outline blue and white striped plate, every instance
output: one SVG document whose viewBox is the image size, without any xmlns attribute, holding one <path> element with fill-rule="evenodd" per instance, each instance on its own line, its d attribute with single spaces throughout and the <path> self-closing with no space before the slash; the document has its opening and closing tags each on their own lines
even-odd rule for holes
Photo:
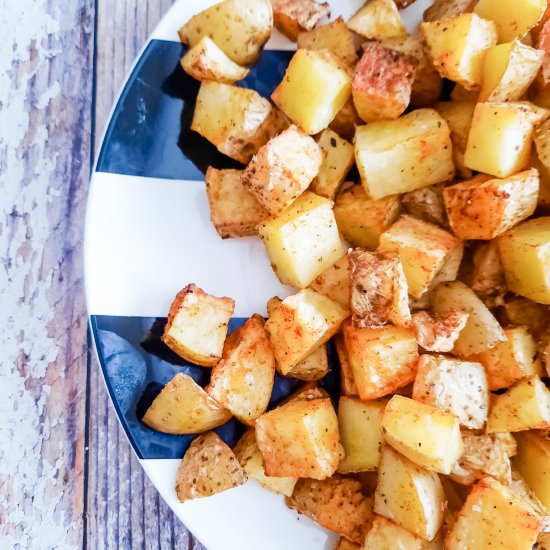
<svg viewBox="0 0 550 550">
<path fill-rule="evenodd" d="M 178 0 L 167 13 L 138 58 L 117 101 L 107 127 L 91 183 L 86 224 L 85 263 L 87 302 L 93 336 L 105 381 L 122 426 L 143 467 L 167 503 L 209 550 L 315 550 L 332 548 L 337 537 L 285 507 L 282 497 L 260 488 L 254 481 L 216 496 L 182 504 L 178 502 L 174 489 L 177 466 L 193 436 L 175 436 L 153 431 L 138 420 L 162 386 L 177 372 L 186 372 L 202 385 L 208 383 L 209 370 L 184 362 L 159 341 L 171 301 L 181 288 L 191 281 L 212 294 L 232 296 L 237 303 L 230 331 L 255 312 L 265 314 L 265 303 L 272 295 L 287 296 L 291 290 L 281 285 L 273 273 L 262 243 L 255 237 L 222 240 L 211 225 L 203 175 L 209 164 L 219 168 L 236 165 L 189 128 L 199 84 L 184 73 L 178 63 L 185 49 L 178 40 L 177 29 L 193 15 L 216 2 L 209 0 Z M 282 77 L 295 45 L 275 31 L 260 59 L 240 85 L 254 89 L 268 98 Z M 362 4 L 362 0 L 332 0 L 332 15 L 347 18 Z M 409 29 L 415 28 L 429 0 L 420 0 L 402 13 Z M 234 420 L 216 431 L 231 445 L 243 430 Z M 272 402 L 276 403 L 294 389 L 296 382 L 278 378 Z M 324 384 L 330 390 L 338 386 L 338 365 L 336 360 Z"/>
</svg>

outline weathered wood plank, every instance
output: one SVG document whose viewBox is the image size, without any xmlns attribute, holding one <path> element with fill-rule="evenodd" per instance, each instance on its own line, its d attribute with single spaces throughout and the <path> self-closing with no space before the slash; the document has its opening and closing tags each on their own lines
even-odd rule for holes
<svg viewBox="0 0 550 550">
<path fill-rule="evenodd" d="M 91 364 L 90 387 L 91 397 L 88 508 L 88 547 L 94 549 L 135 549 L 140 548 L 166 550 L 177 548 L 182 550 L 202 548 L 168 508 L 144 474 L 127 441 L 106 392 L 98 367 L 95 362 Z M 116 2 L 98 0 L 96 93 L 95 120 L 97 131 L 95 138 L 97 149 L 113 103 L 136 56 L 154 27 L 171 4 L 171 0 L 120 0 Z"/>
<path fill-rule="evenodd" d="M 0 404 L 0 542 L 1 548 L 80 549 L 83 541 L 84 439 L 86 388 L 86 319 L 82 278 L 82 235 L 90 161 L 91 92 L 94 0 L 19 0 L 0 3 L 0 129 L 0 316 L 2 323 L 0 334 L 0 371 L 2 375 L 2 398 Z"/>
</svg>

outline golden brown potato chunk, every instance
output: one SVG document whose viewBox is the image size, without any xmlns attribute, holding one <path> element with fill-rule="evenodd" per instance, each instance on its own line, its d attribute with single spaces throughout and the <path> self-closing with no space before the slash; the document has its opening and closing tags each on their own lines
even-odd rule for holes
<svg viewBox="0 0 550 550">
<path fill-rule="evenodd" d="M 345 255 L 320 275 L 310 284 L 310 288 L 328 297 L 347 309 L 350 307 L 350 285 L 349 262 L 348 255 Z"/>
<path fill-rule="evenodd" d="M 359 395 L 351 366 L 350 366 L 344 341 L 343 335 L 340 333 L 335 336 L 334 341 L 340 364 L 341 386 L 341 394 L 347 396 L 357 396 Z M 346 325 L 348 321 L 343 324 Z"/>
<path fill-rule="evenodd" d="M 350 541 L 344 537 L 340 537 L 338 541 L 337 545 L 334 550 L 360 550 L 363 548 L 362 544 L 357 544 Z"/>
<path fill-rule="evenodd" d="M 429 22 L 449 18 L 464 13 L 471 12 L 477 0 L 435 0 L 431 6 L 425 10 L 423 20 Z"/>
<path fill-rule="evenodd" d="M 353 140 L 355 133 L 356 127 L 362 124 L 362 121 L 357 112 L 351 96 L 350 98 L 337 113 L 332 121 L 330 122 L 329 127 L 343 138 L 349 141 Z"/>
<path fill-rule="evenodd" d="M 457 339 L 460 335 L 460 331 L 465 327 L 469 316 L 467 312 L 449 310 L 443 313 L 431 315 L 425 311 L 419 311 L 412 314 L 410 327 L 415 332 L 419 345 L 427 351 L 444 353 L 451 352 Z"/>
<path fill-rule="evenodd" d="M 196 438 L 191 444 L 185 454 L 178 469 L 176 480 L 176 491 L 178 498 L 181 502 L 210 496 L 244 484 L 247 480 L 247 474 L 241 467 L 232 450 L 212 431 Z"/>
<path fill-rule="evenodd" d="M 352 94 L 355 106 L 359 115 L 363 121 L 368 122 L 377 120 L 398 118 L 406 109 L 410 102 L 412 85 L 414 79 L 417 62 L 414 57 L 386 48 L 377 42 L 372 42 L 365 45 L 361 59 L 355 67 L 352 80 Z"/>
<path fill-rule="evenodd" d="M 309 517 L 322 526 L 336 532 L 354 542 L 361 544 L 372 524 L 372 513 L 373 500 L 363 494 L 361 483 L 355 479 L 336 477 L 321 481 L 310 479 L 302 479 L 298 481 L 291 497 L 285 499 L 287 506 Z"/>
<path fill-rule="evenodd" d="M 368 532 L 364 547 L 365 549 L 388 550 L 402 549 L 411 550 L 423 550 L 428 548 L 426 541 L 400 526 L 382 516 L 377 515 L 374 519 L 372 529 Z"/>
<path fill-rule="evenodd" d="M 349 20 L 347 24 L 350 29 L 364 38 L 372 40 L 382 40 L 395 37 L 405 36 L 407 32 L 399 13 L 396 5 L 393 0 L 369 0 Z"/>
<path fill-rule="evenodd" d="M 296 41 L 300 32 L 312 30 L 323 18 L 330 17 L 330 8 L 328 3 L 318 3 L 313 0 L 271 0 L 275 27 L 292 41 Z"/>
</svg>

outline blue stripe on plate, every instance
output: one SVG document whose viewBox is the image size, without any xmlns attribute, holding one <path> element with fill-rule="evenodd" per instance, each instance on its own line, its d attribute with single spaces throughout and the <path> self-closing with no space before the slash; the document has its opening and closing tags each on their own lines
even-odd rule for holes
<svg viewBox="0 0 550 550">
<path fill-rule="evenodd" d="M 151 40 L 126 83 L 109 124 L 97 164 L 97 171 L 157 178 L 204 181 L 203 175 L 210 164 L 219 168 L 242 166 L 217 151 L 215 147 L 198 134 L 190 130 L 195 100 L 200 84 L 184 73 L 178 62 L 187 48 L 176 42 L 157 40 Z M 246 78 L 238 85 L 256 90 L 265 97 L 269 97 L 282 78 L 293 52 L 266 50 Z"/>
<path fill-rule="evenodd" d="M 203 387 L 209 382 L 210 369 L 193 365 L 182 359 L 170 350 L 160 339 L 166 318 L 102 316 L 92 315 L 90 319 L 93 336 L 97 347 L 100 363 L 110 395 L 128 439 L 139 457 L 143 459 L 180 459 L 195 436 L 191 435 L 171 435 L 155 431 L 142 423 L 140 419 L 161 388 L 179 371 L 191 376 Z M 329 392 L 334 399 L 338 399 L 340 384 L 340 368 L 333 344 L 329 343 L 328 347 L 331 372 L 321 381 L 321 385 Z M 270 406 L 274 406 L 302 384 L 297 380 L 277 376 Z M 244 431 L 244 427 L 234 419 L 215 431 L 232 447 Z M 228 326 L 230 332 L 244 323 L 245 318 L 233 318 Z"/>
</svg>

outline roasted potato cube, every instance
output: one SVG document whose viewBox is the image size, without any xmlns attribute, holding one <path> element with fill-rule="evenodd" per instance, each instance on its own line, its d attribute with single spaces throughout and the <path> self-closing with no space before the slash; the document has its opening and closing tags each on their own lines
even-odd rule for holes
<svg viewBox="0 0 550 550">
<path fill-rule="evenodd" d="M 239 65 L 248 65 L 254 62 L 259 55 L 261 49 L 270 37 L 273 25 L 273 17 L 271 4 L 269 0 L 226 0 L 208 8 L 191 18 L 179 31 L 180 40 L 193 48 L 204 36 L 209 36 L 226 55 Z"/>
<path fill-rule="evenodd" d="M 210 367 L 215 365 L 221 357 L 225 338 L 227 334 L 228 324 L 234 311 L 235 300 L 227 297 L 220 298 L 208 294 L 193 284 L 189 284 L 177 294 L 171 306 L 163 334 L 162 341 L 176 353 L 186 360 L 198 365 Z"/>
<path fill-rule="evenodd" d="M 357 126 L 363 124 L 356 110 L 353 100 L 350 94 L 350 98 L 338 112 L 330 124 L 329 127 L 343 138 L 349 141 L 353 141 Z"/>
<path fill-rule="evenodd" d="M 465 13 L 471 12 L 477 0 L 435 0 L 432 5 L 425 10 L 423 16 L 423 20 L 429 22 L 445 19 Z"/>
<path fill-rule="evenodd" d="M 377 470 L 380 458 L 380 450 L 383 439 L 381 423 L 385 407 L 384 403 L 376 401 L 363 401 L 341 395 L 338 408 L 338 419 L 341 442 L 345 452 L 345 456 L 341 461 L 337 471 L 341 473 L 346 473 Z"/>
<path fill-rule="evenodd" d="M 313 0 L 272 0 L 274 24 L 277 29 L 291 40 L 296 41 L 300 32 L 305 31 L 309 31 L 315 27 L 324 18 L 330 16 L 330 10 L 328 2 L 318 3 Z"/>
<path fill-rule="evenodd" d="M 385 396 L 414 381 L 416 373 L 418 358 L 418 349 L 416 339 L 413 333 L 403 328 L 390 326 L 377 329 L 363 329 L 354 327 L 350 325 L 343 328 L 345 347 L 359 396 L 364 400 L 376 399 Z"/>
<path fill-rule="evenodd" d="M 264 469 L 262 456 L 256 442 L 254 429 L 248 429 L 243 435 L 234 448 L 234 453 L 248 477 L 257 481 L 262 487 L 273 492 L 287 496 L 291 495 L 298 479 L 293 477 L 271 477 L 266 475 Z"/>
<path fill-rule="evenodd" d="M 447 123 L 450 130 L 450 135 L 453 148 L 453 157 L 458 173 L 461 177 L 468 178 L 472 178 L 472 170 L 466 167 L 464 163 L 464 156 L 467 146 L 468 139 L 476 103 L 473 101 L 452 101 L 448 102 L 441 102 L 437 104 L 436 108 L 439 113 Z"/>
<path fill-rule="evenodd" d="M 478 100 L 482 102 L 491 101 L 512 101 L 519 100 L 527 91 L 530 85 L 535 79 L 542 64 L 543 52 L 526 45 L 517 40 L 511 42 L 494 46 L 486 50 L 483 59 L 481 73 L 481 87 Z"/>
<path fill-rule="evenodd" d="M 524 37 L 528 31 L 535 27 L 542 17 L 547 7 L 547 0 L 478 0 L 473 11 L 481 17 L 494 21 L 498 30 L 498 38 L 500 43 L 512 41 L 517 38 L 520 39 Z"/>
<path fill-rule="evenodd" d="M 499 548 L 512 550 L 519 549 L 529 550 L 536 541 L 542 526 L 541 520 L 533 513 L 528 505 L 519 498 L 508 488 L 492 478 L 488 476 L 480 480 L 473 488 L 452 529 L 446 538 L 445 547 L 451 550 L 463 550 L 467 548 Z"/>
<path fill-rule="evenodd" d="M 315 382 L 308 382 L 302 385 L 284 400 L 279 404 L 281 405 L 289 403 L 293 401 L 305 400 L 308 401 L 319 399 L 330 398 L 329 394 L 321 387 Z"/>
<path fill-rule="evenodd" d="M 463 361 L 440 355 L 434 356 L 422 355 L 418 364 L 418 370 L 413 389 L 413 399 L 432 406 L 455 416 L 463 427 L 474 429 L 482 429 L 486 422 L 489 410 L 489 395 L 487 378 L 482 364 L 477 362 Z"/>
<path fill-rule="evenodd" d="M 274 270 L 282 283 L 301 288 L 307 287 L 312 281 L 329 267 L 346 254 L 342 245 L 332 207 L 332 201 L 306 191 L 288 208 L 279 217 L 263 222 L 259 227 L 259 234 L 265 245 Z"/>
<path fill-rule="evenodd" d="M 379 514 L 393 521 L 409 531 L 426 540 L 433 540 L 442 524 L 445 499 L 445 495 L 438 475 L 419 466 L 386 445 L 382 450 L 379 468 L 378 483 L 375 494 L 374 511 Z"/>
<path fill-rule="evenodd" d="M 424 550 L 427 548 L 426 541 L 421 538 L 416 536 L 406 529 L 389 520 L 382 516 L 376 515 L 374 519 L 372 527 L 369 531 L 365 540 L 364 549 L 389 550 L 401 549 L 412 550 Z"/>
<path fill-rule="evenodd" d="M 431 109 L 420 109 L 403 116 L 396 120 L 379 121 L 357 128 L 355 139 L 355 156 L 362 182 L 369 196 L 375 200 L 391 195 L 407 192 L 451 179 L 455 171 L 453 162 L 449 128 L 437 112 Z"/>
<path fill-rule="evenodd" d="M 486 243 L 480 243 L 476 248 L 473 257 L 473 263 L 471 277 L 471 288 L 485 303 L 488 307 L 492 307 L 504 304 L 504 296 L 507 292 L 502 265 L 499 254 L 497 240 L 493 240 Z"/>
<path fill-rule="evenodd" d="M 294 125 L 274 137 L 259 150 L 242 174 L 242 180 L 244 184 L 256 198 L 260 204 L 274 216 L 280 215 L 294 200 L 306 190 L 312 181 L 317 175 L 323 161 L 323 154 L 318 144 L 309 136 L 305 134 Z"/>
<path fill-rule="evenodd" d="M 444 189 L 443 195 L 447 214 L 452 231 L 459 238 L 463 240 L 489 240 L 496 237 L 526 218 L 533 214 L 537 206 L 537 201 L 539 186 L 539 178 L 538 173 L 534 168 L 503 179 L 497 179 L 481 174 L 468 181 L 461 182 Z"/>
<path fill-rule="evenodd" d="M 462 243 L 448 232 L 436 226 L 404 214 L 400 219 L 381 235 L 378 252 L 395 251 L 399 253 L 408 286 L 409 295 L 418 299 L 426 292 L 451 255 L 455 253 L 462 255 Z M 450 279 L 456 278 L 456 273 L 450 273 Z"/>
<path fill-rule="evenodd" d="M 449 474 L 463 452 L 463 447 L 458 418 L 453 414 L 448 413 L 433 406 L 399 395 L 394 395 L 387 404 L 382 420 L 382 429 L 385 441 L 406 457 L 424 468 L 444 474 Z"/>
<path fill-rule="evenodd" d="M 360 481 L 348 478 L 337 477 L 321 481 L 310 479 L 302 479 L 298 481 L 291 497 L 285 499 L 287 506 L 312 519 L 320 525 L 337 533 L 356 543 L 362 543 L 372 524 L 372 515 L 373 499 L 364 495 Z"/>
<path fill-rule="evenodd" d="M 349 312 L 337 303 L 311 289 L 305 289 L 285 299 L 270 317 L 265 325 L 270 337 L 271 345 L 276 358 L 280 372 L 285 375 L 295 366 L 332 337 L 338 330 L 344 319 L 348 316 Z"/>
<path fill-rule="evenodd" d="M 343 336 L 340 332 L 334 338 L 335 345 L 340 365 L 341 385 L 341 394 L 347 396 L 357 396 L 359 395 L 352 369 L 349 362 Z"/>
<path fill-rule="evenodd" d="M 350 244 L 371 250 L 375 250 L 379 246 L 380 235 L 390 227 L 397 219 L 401 211 L 401 204 L 399 195 L 392 195 L 376 200 L 370 199 L 362 185 L 353 185 L 338 195 L 335 202 L 334 213 L 338 226 L 344 237 Z"/>
<path fill-rule="evenodd" d="M 550 440 L 547 435 L 539 432 L 524 432 L 516 434 L 518 449 L 517 455 L 513 461 L 514 466 L 525 480 L 538 498 L 546 508 L 550 509 Z"/>
<path fill-rule="evenodd" d="M 516 446 L 514 438 L 509 433 L 495 434 L 480 434 L 463 430 L 462 435 L 464 447 L 464 453 L 454 467 L 451 473 L 451 479 L 458 483 L 465 485 L 469 485 L 489 474 L 504 485 L 511 485 L 511 466 L 510 457 L 516 453 Z"/>
<path fill-rule="evenodd" d="M 488 383 L 491 391 L 509 387 L 519 380 L 536 374 L 535 359 L 537 352 L 537 347 L 533 338 L 529 333 L 526 327 L 515 327 L 504 331 L 507 340 L 499 343 L 491 349 L 481 353 L 476 357 L 483 365 L 487 374 Z"/>
<path fill-rule="evenodd" d="M 337 58 L 333 57 L 327 50 L 314 50 L 298 49 L 287 68 L 284 78 L 271 96 L 273 101 L 291 120 L 302 128 L 307 134 L 316 134 L 326 128 L 349 99 L 351 94 L 351 78 L 347 71 L 341 68 L 338 64 Z"/>
<path fill-rule="evenodd" d="M 370 42 L 364 45 L 363 55 L 355 67 L 352 79 L 352 97 L 359 116 L 365 122 L 388 119 L 396 119 L 405 111 L 410 102 L 412 86 L 415 74 L 416 60 L 411 56 L 386 48 L 377 42 Z"/>
<path fill-rule="evenodd" d="M 446 225 L 446 216 L 443 199 L 443 185 L 438 184 L 433 186 L 419 189 L 404 194 L 402 201 L 406 211 L 413 216 L 429 223 L 441 225 Z"/>
<path fill-rule="evenodd" d="M 501 326 L 489 310 L 470 288 L 460 281 L 453 281 L 440 284 L 431 291 L 430 300 L 432 308 L 435 313 L 443 313 L 451 310 L 468 312 L 469 316 L 466 326 L 462 330 L 459 337 L 456 341 L 453 350 L 454 355 L 466 357 L 492 348 L 499 342 L 505 341 L 506 337 Z"/>
<path fill-rule="evenodd" d="M 494 396 L 487 424 L 487 433 L 515 432 L 536 429 L 545 429 L 550 428 L 550 392 L 538 376 L 534 375 L 518 382 L 501 395 Z"/>
<path fill-rule="evenodd" d="M 147 410 L 142 420 L 147 426 L 163 433 L 178 434 L 194 434 L 207 431 L 224 424 L 231 418 L 231 414 L 223 408 L 213 399 L 189 376 L 179 372 L 167 383 Z"/>
<path fill-rule="evenodd" d="M 350 29 L 364 38 L 371 40 L 382 40 L 395 37 L 405 36 L 407 32 L 399 13 L 396 5 L 393 0 L 370 0 L 351 17 L 347 24 Z"/>
<path fill-rule="evenodd" d="M 548 117 L 548 111 L 538 108 L 526 102 L 495 103 L 478 103 L 475 109 L 464 158 L 464 162 L 467 167 L 496 177 L 505 178 L 514 174 L 525 168 L 529 161 L 535 123 L 541 122 Z"/>
<path fill-rule="evenodd" d="M 255 314 L 241 327 L 237 329 L 226 339 L 221 359 L 213 369 L 210 384 L 206 389 L 207 393 L 242 422 L 249 425 L 253 425 L 254 421 L 266 411 L 270 400 L 274 381 L 275 367 L 275 360 L 271 347 L 263 318 L 259 315 Z"/>
<path fill-rule="evenodd" d="M 410 104 L 416 108 L 432 106 L 440 97 L 442 89 L 442 80 L 440 75 L 434 68 L 425 53 L 421 43 L 418 38 L 408 35 L 406 36 L 392 38 L 382 41 L 382 45 L 387 48 L 403 53 L 413 58 L 416 62 L 414 78 L 412 85 Z"/>
<path fill-rule="evenodd" d="M 205 81 L 201 85 L 197 98 L 191 128 L 216 146 L 220 152 L 244 164 L 248 163 L 252 157 L 280 128 L 280 120 L 278 114 L 269 101 L 259 95 L 256 91 L 226 84 L 210 81 Z"/>
<path fill-rule="evenodd" d="M 333 200 L 348 173 L 354 164 L 354 150 L 353 145 L 346 140 L 342 139 L 337 133 L 328 128 L 321 133 L 318 141 L 318 145 L 323 155 L 323 159 L 318 174 L 313 181 L 310 187 L 310 190 L 321 196 Z"/>
<path fill-rule="evenodd" d="M 307 32 L 300 33 L 297 38 L 297 46 L 299 49 L 320 50 L 324 49 L 329 50 L 334 57 L 339 60 L 342 67 L 348 70 L 352 70 L 358 59 L 353 36 L 343 19 L 340 17 L 334 21 L 316 28 Z"/>
<path fill-rule="evenodd" d="M 407 284 L 401 263 L 397 252 L 373 253 L 361 248 L 355 248 L 348 254 L 350 266 L 352 323 L 359 328 L 380 328 L 390 323 L 399 326 L 407 326 L 411 319 L 411 315 L 409 307 Z"/>
<path fill-rule="evenodd" d="M 512 481 L 508 488 L 517 495 L 530 509 L 532 513 L 540 518 L 543 525 L 543 529 L 547 530 L 549 525 L 550 517 L 548 509 L 543 504 L 532 490 L 523 477 L 513 468 L 512 471 Z"/>
<path fill-rule="evenodd" d="M 314 279 L 310 285 L 310 288 L 324 295 L 338 303 L 349 310 L 350 304 L 350 285 L 349 262 L 348 255 L 344 256 L 320 275 Z"/>
<path fill-rule="evenodd" d="M 230 84 L 232 84 L 246 77 L 249 71 L 245 68 L 233 62 L 209 37 L 205 35 L 187 52 L 181 60 L 181 65 L 185 72 L 194 78 L 200 81 L 209 80 Z"/>
<path fill-rule="evenodd" d="M 245 186 L 242 181 L 242 170 L 218 170 L 210 166 L 206 173 L 205 180 L 211 220 L 218 233 L 222 238 L 254 235 L 258 233 L 257 228 L 260 223 L 270 217 L 269 212 L 261 205 L 250 191 Z"/>
<path fill-rule="evenodd" d="M 420 346 L 427 351 L 446 353 L 452 351 L 455 343 L 466 324 L 469 316 L 466 312 L 450 310 L 444 313 L 432 315 L 425 311 L 419 311 L 412 314 L 410 326 L 414 333 Z"/>
<path fill-rule="evenodd" d="M 550 305 L 550 217 L 543 217 L 524 222 L 516 227 L 511 229 L 498 239 L 498 245 L 501 259 L 504 269 L 507 286 L 513 292 L 537 302 Z"/>
<path fill-rule="evenodd" d="M 241 467 L 232 450 L 213 431 L 198 437 L 190 444 L 178 468 L 176 479 L 176 491 L 178 499 L 182 502 L 210 496 L 244 484 L 247 480 L 247 474 Z"/>
<path fill-rule="evenodd" d="M 473 13 L 467 13 L 431 22 L 424 22 L 420 24 L 421 38 L 425 46 L 426 51 L 434 66 L 442 76 L 460 84 L 467 89 L 471 89 L 479 85 L 481 81 L 481 71 L 484 51 L 497 43 L 497 32 L 496 25 L 491 21 L 484 19 Z"/>
<path fill-rule="evenodd" d="M 287 477 L 306 477 L 316 479 L 324 479 L 333 475 L 340 461 L 341 449 L 339 438 L 337 417 L 329 397 L 310 400 L 294 400 L 263 415 L 256 421 L 256 441 L 262 454 L 265 471 L 268 476 Z"/>
</svg>

